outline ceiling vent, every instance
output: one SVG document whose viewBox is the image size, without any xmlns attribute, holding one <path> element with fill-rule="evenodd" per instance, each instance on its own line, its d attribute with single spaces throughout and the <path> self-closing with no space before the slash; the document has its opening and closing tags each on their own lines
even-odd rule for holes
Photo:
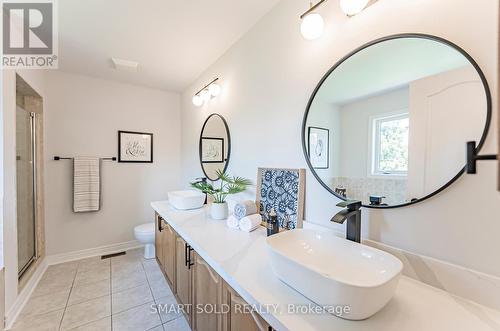
<svg viewBox="0 0 500 331">
<path fill-rule="evenodd" d="M 137 72 L 139 63 L 134 61 L 127 60 L 115 58 L 111 58 L 111 60 L 115 69 L 121 71 L 133 72 Z"/>
</svg>

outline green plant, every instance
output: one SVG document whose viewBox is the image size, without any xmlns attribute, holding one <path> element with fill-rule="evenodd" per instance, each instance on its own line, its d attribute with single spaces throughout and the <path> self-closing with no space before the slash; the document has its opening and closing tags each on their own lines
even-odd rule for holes
<svg viewBox="0 0 500 331">
<path fill-rule="evenodd" d="M 213 184 L 208 183 L 204 182 L 197 182 L 191 183 L 192 187 L 201 191 L 209 195 L 214 199 L 214 203 L 224 203 L 228 195 L 240 193 L 246 190 L 248 186 L 252 185 L 252 182 L 250 180 L 240 177 L 235 176 L 231 177 L 226 174 L 221 170 L 217 170 L 216 174 L 219 179 L 220 183 L 220 187 L 215 188 Z"/>
</svg>

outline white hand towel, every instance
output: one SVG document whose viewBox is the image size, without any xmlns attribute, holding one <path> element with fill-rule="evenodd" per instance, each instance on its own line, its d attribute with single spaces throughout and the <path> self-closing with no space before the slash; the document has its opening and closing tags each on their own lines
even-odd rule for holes
<svg viewBox="0 0 500 331">
<path fill-rule="evenodd" d="M 247 201 L 242 201 L 236 204 L 234 208 L 234 216 L 239 220 L 240 220 L 246 216 L 254 214 L 258 213 L 257 212 L 257 207 L 255 202 L 251 200 L 245 200 Z"/>
<path fill-rule="evenodd" d="M 229 228 L 234 229 L 239 229 L 239 223 L 237 219 L 232 215 L 227 219 L 226 223 Z"/>
<path fill-rule="evenodd" d="M 100 159 L 96 157 L 75 157 L 73 161 L 73 209 L 75 213 L 80 212 L 85 212 L 98 211 L 100 208 Z"/>
<path fill-rule="evenodd" d="M 247 216 L 239 220 L 239 226 L 242 231 L 249 232 L 253 231 L 259 227 L 262 221 L 262 216 L 259 214 L 253 214 L 248 216 Z"/>
</svg>

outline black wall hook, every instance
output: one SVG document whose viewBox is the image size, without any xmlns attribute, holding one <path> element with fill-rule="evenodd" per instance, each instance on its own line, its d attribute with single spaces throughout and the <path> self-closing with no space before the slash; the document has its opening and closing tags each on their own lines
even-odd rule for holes
<svg viewBox="0 0 500 331">
<path fill-rule="evenodd" d="M 498 155 L 488 154 L 490 155 L 478 155 L 476 147 L 476 142 L 474 141 L 470 141 L 472 142 L 467 142 L 467 161 L 466 170 L 467 174 L 476 174 L 477 172 L 476 166 L 478 160 L 498 160 Z"/>
</svg>

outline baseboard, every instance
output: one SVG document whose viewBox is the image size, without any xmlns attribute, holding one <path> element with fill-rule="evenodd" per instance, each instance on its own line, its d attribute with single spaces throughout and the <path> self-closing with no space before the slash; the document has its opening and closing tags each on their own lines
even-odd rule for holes
<svg viewBox="0 0 500 331">
<path fill-rule="evenodd" d="M 109 245 L 88 249 L 53 255 L 46 256 L 39 265 L 38 267 L 17 297 L 13 305 L 6 314 L 5 321 L 6 330 L 8 330 L 12 327 L 20 313 L 28 301 L 32 294 L 48 267 L 48 266 L 97 256 L 105 255 L 142 247 L 144 245 L 135 240 L 127 242 Z"/>
<path fill-rule="evenodd" d="M 47 265 L 53 265 L 87 258 L 104 255 L 116 253 L 122 251 L 143 247 L 143 245 L 137 240 L 132 241 L 120 243 L 109 245 L 88 249 L 53 255 L 46 256 L 47 261 Z"/>
<path fill-rule="evenodd" d="M 9 330 L 13 325 L 19 315 L 31 296 L 46 270 L 48 266 L 46 258 L 42 258 L 42 260 L 21 291 L 18 295 L 14 303 L 5 316 L 5 324 L 6 330 Z"/>
</svg>

